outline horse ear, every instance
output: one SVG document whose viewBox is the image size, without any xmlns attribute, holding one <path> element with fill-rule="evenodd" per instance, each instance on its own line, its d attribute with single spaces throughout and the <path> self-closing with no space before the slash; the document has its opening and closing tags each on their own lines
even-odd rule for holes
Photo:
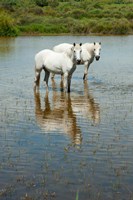
<svg viewBox="0 0 133 200">
<path fill-rule="evenodd" d="M 94 46 L 96 44 L 94 41 Z"/>
<path fill-rule="evenodd" d="M 98 43 L 101 45 L 101 42 Z"/>
<path fill-rule="evenodd" d="M 73 47 L 74 46 L 77 44 L 73 43 Z"/>
<path fill-rule="evenodd" d="M 82 43 L 80 43 L 80 46 L 82 46 Z"/>
</svg>

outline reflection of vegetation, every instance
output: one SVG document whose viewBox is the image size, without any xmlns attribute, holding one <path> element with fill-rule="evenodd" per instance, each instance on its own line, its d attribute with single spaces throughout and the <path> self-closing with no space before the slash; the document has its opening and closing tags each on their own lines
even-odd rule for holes
<svg viewBox="0 0 133 200">
<path fill-rule="evenodd" d="M 14 45 L 14 40 L 15 38 L 14 37 L 10 38 L 9 37 L 7 38 L 2 38 L 0 48 L 0 54 L 3 55 L 1 54 L 5 55 L 6 53 L 6 56 L 9 52 L 9 55 L 12 50 L 13 52 L 14 47 L 13 43 Z"/>
<path fill-rule="evenodd" d="M 0 17 L 0 31 L 2 28 L 2 32 L 0 32 L 0 35 L 17 35 L 17 28 L 21 33 L 33 34 L 31 33 L 40 34 L 57 34 L 61 33 L 82 34 L 126 34 L 133 33 L 133 4 L 132 0 L 94 0 L 96 1 L 88 0 L 20 0 L 1 0 L 0 11 L 3 11 Z M 7 23 L 7 30 L 5 27 L 5 20 Z"/>
</svg>

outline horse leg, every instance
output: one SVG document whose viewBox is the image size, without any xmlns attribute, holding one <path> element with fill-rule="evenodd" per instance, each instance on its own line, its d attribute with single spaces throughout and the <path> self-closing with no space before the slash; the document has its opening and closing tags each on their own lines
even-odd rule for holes
<svg viewBox="0 0 133 200">
<path fill-rule="evenodd" d="M 61 75 L 61 81 L 63 81 L 63 77 L 64 77 L 62 73 Z"/>
<path fill-rule="evenodd" d="M 70 93 L 71 80 L 72 76 L 70 74 L 68 77 L 68 93 Z"/>
<path fill-rule="evenodd" d="M 76 64 L 73 64 L 73 66 L 69 73 L 68 78 L 68 93 L 70 93 L 71 80 L 72 78 L 73 73 L 76 69 Z"/>
<path fill-rule="evenodd" d="M 64 83 L 64 89 L 66 93 L 66 90 L 68 82 L 68 73 L 67 70 L 64 74 L 64 80 L 63 85 Z"/>
<path fill-rule="evenodd" d="M 54 79 L 55 74 L 53 73 L 51 73 L 51 79 Z"/>
<path fill-rule="evenodd" d="M 88 71 L 89 67 L 89 63 L 87 62 L 84 63 L 85 68 L 84 69 L 84 73 L 83 80 L 87 80 Z"/>
<path fill-rule="evenodd" d="M 51 79 L 54 79 L 55 75 L 54 73 L 51 73 Z M 61 74 L 61 79 L 63 82 L 63 74 Z"/>
<path fill-rule="evenodd" d="M 44 82 L 46 85 L 46 72 L 47 74 L 45 67 L 43 67 L 45 73 L 44 78 Z"/>
<path fill-rule="evenodd" d="M 40 74 L 42 70 L 42 69 L 37 70 L 35 67 L 35 73 L 34 86 L 34 90 L 35 88 L 38 92 L 39 89 L 40 83 Z"/>
<path fill-rule="evenodd" d="M 50 74 L 50 72 L 48 70 L 44 69 L 45 73 L 44 81 L 46 82 L 46 89 L 48 92 L 48 82 Z"/>
<path fill-rule="evenodd" d="M 63 86 L 64 82 L 61 78 L 60 87 L 60 91 L 63 91 Z"/>
</svg>

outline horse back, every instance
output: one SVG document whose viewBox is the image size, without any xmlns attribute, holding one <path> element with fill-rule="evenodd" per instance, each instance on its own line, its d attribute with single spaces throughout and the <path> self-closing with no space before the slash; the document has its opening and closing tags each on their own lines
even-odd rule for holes
<svg viewBox="0 0 133 200">
<path fill-rule="evenodd" d="M 74 45 L 67 43 L 63 43 L 58 45 L 57 45 L 54 47 L 53 48 L 54 51 L 57 52 L 64 52 L 68 49 L 72 47 Z"/>
</svg>

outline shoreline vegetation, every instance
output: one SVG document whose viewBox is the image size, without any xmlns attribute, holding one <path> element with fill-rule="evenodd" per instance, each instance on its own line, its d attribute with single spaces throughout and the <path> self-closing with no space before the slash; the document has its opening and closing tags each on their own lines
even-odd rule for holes
<svg viewBox="0 0 133 200">
<path fill-rule="evenodd" d="M 133 0 L 1 0 L 0 5 L 0 36 L 10 36 L 33 35 L 133 35 Z"/>
</svg>

